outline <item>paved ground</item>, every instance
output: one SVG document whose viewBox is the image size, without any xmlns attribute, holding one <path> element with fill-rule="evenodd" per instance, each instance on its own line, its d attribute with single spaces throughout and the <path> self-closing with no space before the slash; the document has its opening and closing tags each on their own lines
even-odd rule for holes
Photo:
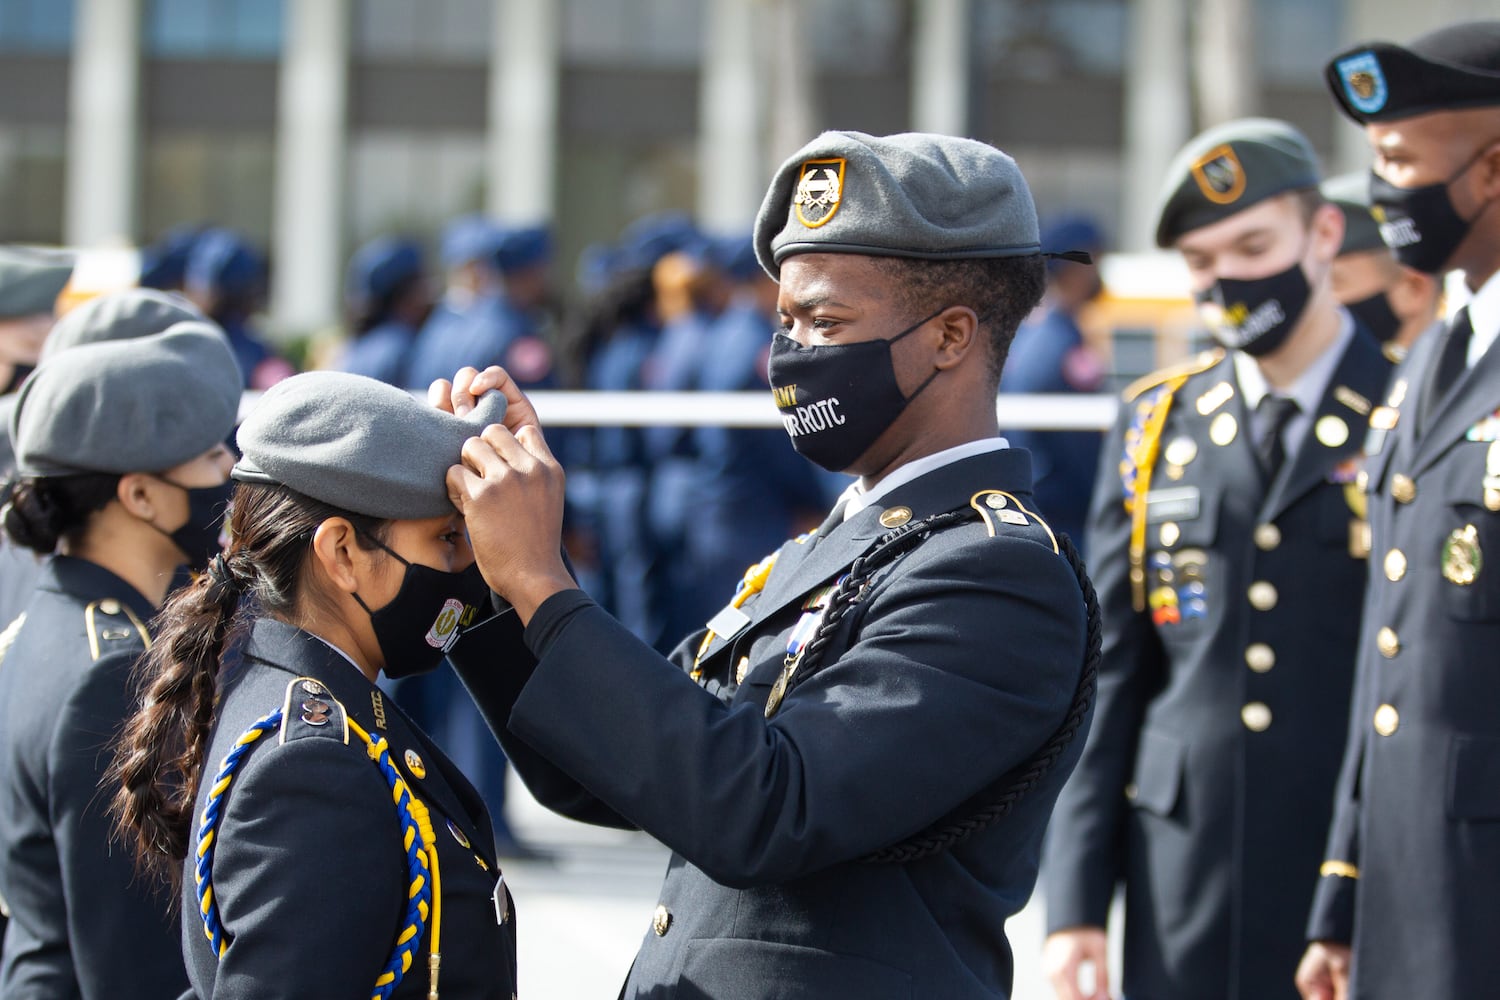
<svg viewBox="0 0 1500 1000">
<path fill-rule="evenodd" d="M 557 817 L 538 806 L 512 776 L 508 814 L 519 835 L 530 843 L 546 847 L 556 855 L 551 863 L 506 862 L 505 871 L 516 901 L 519 920 L 520 996 L 526 1000 L 614 1000 L 643 934 L 647 931 L 667 858 L 666 849 L 645 836 L 585 826 Z M 1017 961 L 1014 1000 L 1053 1000 L 1037 966 L 1044 924 L 1040 905 L 1036 900 L 1011 923 L 1008 933 Z"/>
</svg>

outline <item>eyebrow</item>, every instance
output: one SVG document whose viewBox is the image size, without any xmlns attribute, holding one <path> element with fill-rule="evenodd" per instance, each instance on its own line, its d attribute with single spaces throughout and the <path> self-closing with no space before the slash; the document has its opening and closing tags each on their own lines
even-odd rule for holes
<svg viewBox="0 0 1500 1000">
<path fill-rule="evenodd" d="M 794 309 L 805 311 L 826 305 L 846 309 L 853 309 L 853 306 L 834 299 L 826 295 L 815 295 L 796 300 L 791 304 Z M 778 305 L 778 312 L 786 312 L 786 309 Z"/>
</svg>

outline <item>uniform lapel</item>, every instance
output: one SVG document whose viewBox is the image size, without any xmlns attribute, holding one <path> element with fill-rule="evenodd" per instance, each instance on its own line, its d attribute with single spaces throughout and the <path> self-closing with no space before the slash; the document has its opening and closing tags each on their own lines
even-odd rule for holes
<svg viewBox="0 0 1500 1000">
<path fill-rule="evenodd" d="M 1419 475 L 1434 464 L 1449 448 L 1460 440 L 1467 429 L 1500 408 L 1500 399 L 1496 395 L 1495 386 L 1500 383 L 1500 352 L 1492 346 L 1476 363 L 1460 376 L 1445 400 L 1437 402 L 1426 427 L 1422 428 L 1416 441 L 1415 460 L 1412 475 Z M 1429 357 L 1428 369 L 1433 367 L 1433 359 Z"/>
</svg>

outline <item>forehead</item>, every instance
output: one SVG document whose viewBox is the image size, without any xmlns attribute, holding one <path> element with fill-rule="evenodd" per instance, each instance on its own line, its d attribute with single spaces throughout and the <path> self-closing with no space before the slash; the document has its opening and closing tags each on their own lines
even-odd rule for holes
<svg viewBox="0 0 1500 1000">
<path fill-rule="evenodd" d="M 820 253 L 795 255 L 781 262 L 778 301 L 778 309 L 809 308 L 827 301 L 833 301 L 852 306 L 881 303 L 890 300 L 897 279 L 874 258 L 857 254 Z"/>
<path fill-rule="evenodd" d="M 1288 193 L 1271 197 L 1232 215 L 1205 226 L 1189 231 L 1178 238 L 1174 247 L 1183 252 L 1211 252 L 1229 248 L 1241 239 L 1260 234 L 1279 235 L 1300 233 L 1303 228 L 1300 216 L 1296 207 L 1295 194 Z"/>
</svg>

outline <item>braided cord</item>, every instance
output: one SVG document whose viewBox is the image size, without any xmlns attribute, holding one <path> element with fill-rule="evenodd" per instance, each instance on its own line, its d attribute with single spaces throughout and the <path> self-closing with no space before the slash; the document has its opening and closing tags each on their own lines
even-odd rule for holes
<svg viewBox="0 0 1500 1000">
<path fill-rule="evenodd" d="M 431 919 L 433 932 L 430 965 L 431 986 L 429 998 L 436 1000 L 439 958 L 440 900 L 435 836 L 427 808 L 413 796 L 391 760 L 389 743 L 382 737 L 375 739 L 352 719 L 347 719 L 348 727 L 365 744 L 368 757 L 376 764 L 390 789 L 401 825 L 409 877 L 408 902 L 392 956 L 377 978 L 371 994 L 372 1000 L 387 1000 L 409 970 Z M 235 743 L 214 778 L 200 822 L 195 867 L 195 881 L 205 934 L 216 956 L 222 958 L 229 944 L 213 894 L 212 871 L 217 828 L 222 818 L 224 796 L 232 784 L 237 769 L 254 743 L 267 733 L 279 729 L 284 717 L 280 708 L 253 724 Z"/>
</svg>

